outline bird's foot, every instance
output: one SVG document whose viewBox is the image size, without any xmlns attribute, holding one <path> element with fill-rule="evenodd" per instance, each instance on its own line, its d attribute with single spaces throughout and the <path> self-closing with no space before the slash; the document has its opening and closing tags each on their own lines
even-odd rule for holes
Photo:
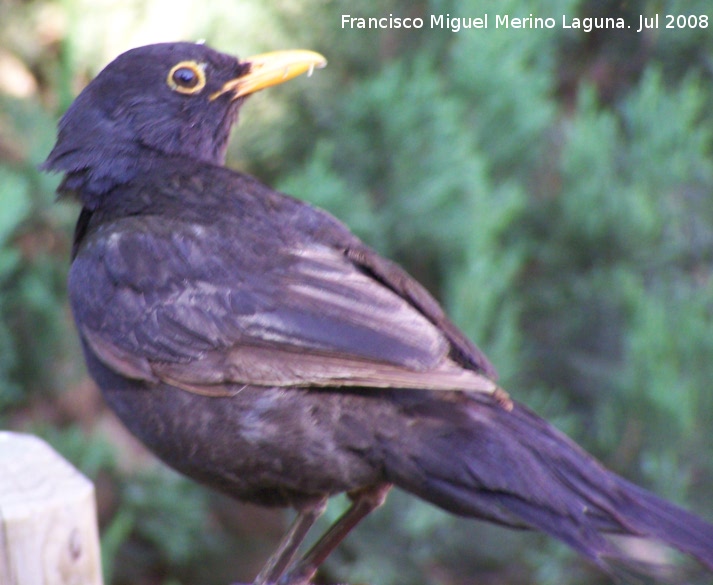
<svg viewBox="0 0 713 585">
<path fill-rule="evenodd" d="M 312 578 L 314 575 L 314 570 L 311 574 L 307 575 L 296 573 L 289 572 L 281 577 L 276 585 L 312 585 Z"/>
<path fill-rule="evenodd" d="M 309 585 L 313 585 L 311 578 L 302 576 L 298 576 L 287 574 L 280 578 L 278 582 L 260 582 L 259 585 Z M 249 584 L 245 583 L 234 582 L 229 585 L 258 585 L 258 583 L 254 582 Z M 347 585 L 346 583 L 341 585 Z"/>
<path fill-rule="evenodd" d="M 277 584 L 270 583 L 265 585 L 313 585 L 312 581 L 289 581 L 283 582 L 283 580 L 279 580 L 281 581 Z M 255 584 L 240 583 L 236 582 L 229 585 L 253 585 Z M 337 585 L 348 585 L 350 584 L 344 583 L 338 583 Z"/>
<path fill-rule="evenodd" d="M 306 579 L 302 578 L 296 579 L 291 579 L 289 575 L 285 575 L 276 583 L 274 582 L 262 583 L 259 585 L 313 585 L 311 579 Z M 247 583 L 242 583 L 236 582 L 229 585 L 256 585 L 255 582 L 249 584 Z"/>
<path fill-rule="evenodd" d="M 263 585 L 313 585 L 311 578 L 295 578 L 287 574 L 282 577 L 277 583 L 266 583 Z M 254 581 L 252 584 L 235 582 L 229 585 L 255 585 Z M 337 585 L 350 585 L 347 583 L 338 583 Z"/>
</svg>

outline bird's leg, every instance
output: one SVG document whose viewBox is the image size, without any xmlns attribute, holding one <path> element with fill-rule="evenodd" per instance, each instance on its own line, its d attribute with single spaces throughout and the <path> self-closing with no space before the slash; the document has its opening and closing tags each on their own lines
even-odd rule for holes
<svg viewBox="0 0 713 585">
<path fill-rule="evenodd" d="M 346 511 L 327 531 L 298 562 L 294 564 L 278 583 L 282 585 L 307 585 L 319 567 L 355 526 L 374 510 L 383 504 L 392 484 L 385 483 L 361 489 L 348 494 L 352 500 L 352 504 Z"/>
<path fill-rule="evenodd" d="M 316 502 L 302 508 L 298 512 L 297 516 L 278 546 L 258 575 L 252 585 L 274 585 L 290 564 L 309 530 L 326 509 L 327 499 L 323 498 Z"/>
</svg>

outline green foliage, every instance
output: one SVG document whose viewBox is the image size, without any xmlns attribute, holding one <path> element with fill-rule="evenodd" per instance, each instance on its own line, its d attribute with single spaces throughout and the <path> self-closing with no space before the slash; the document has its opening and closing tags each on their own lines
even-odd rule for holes
<svg viewBox="0 0 713 585">
<path fill-rule="evenodd" d="M 30 209 L 29 186 L 23 175 L 8 168 L 0 167 L 0 205 L 4 211 L 0 216 L 0 289 L 6 289 L 12 286 L 11 280 L 20 262 L 19 252 L 8 244 L 13 231 L 26 217 Z M 12 372 L 17 362 L 17 354 L 11 328 L 8 323 L 9 313 L 9 302 L 3 295 L 0 299 L 0 366 L 0 385 L 5 389 L 0 394 L 0 410 L 18 400 L 21 394 L 16 381 L 12 379 Z"/>
<path fill-rule="evenodd" d="M 533 166 L 541 161 L 547 130 L 553 122 L 555 103 L 550 99 L 553 88 L 556 63 L 557 29 L 538 30 L 536 34 L 514 34 L 509 28 L 488 29 L 488 34 L 463 34 L 456 36 L 451 52 L 451 66 L 447 72 L 450 82 L 467 111 L 465 122 L 471 126 L 494 174 L 499 179 L 511 179 L 522 171 L 533 172 Z M 524 16 L 530 15 L 572 14 L 576 2 L 570 0 L 552 0 L 545 2 L 510 0 L 498 3 L 497 13 Z M 458 13 L 469 14 L 485 11 L 482 2 L 464 2 Z M 491 20 L 496 12 L 490 11 Z"/>
<path fill-rule="evenodd" d="M 231 538 L 216 526 L 210 509 L 208 492 L 189 480 L 165 468 L 153 468 L 119 481 L 118 497 L 121 504 L 103 531 L 102 538 L 102 559 L 106 583 L 134 583 L 152 575 L 161 575 L 161 580 L 168 583 L 218 582 L 222 571 L 210 568 L 213 561 L 230 555 Z"/>
<path fill-rule="evenodd" d="M 49 443 L 65 458 L 72 462 L 79 470 L 90 478 L 94 478 L 104 472 L 113 472 L 116 468 L 116 460 L 114 448 L 105 438 L 99 435 L 90 435 L 77 426 L 63 428 L 47 425 L 39 425 L 31 429 L 34 433 L 40 436 Z"/>
<path fill-rule="evenodd" d="M 43 248 L 42 238 L 50 236 L 51 226 L 55 221 L 47 209 L 47 203 L 52 199 L 50 183 L 35 168 L 40 159 L 39 151 L 47 146 L 50 134 L 40 130 L 42 121 L 47 123 L 50 117 L 35 104 L 22 102 L 0 96 L 0 135 L 8 138 L 8 149 L 13 157 L 6 160 L 0 157 L 0 264 L 0 421 L 6 407 L 19 404 L 28 399 L 28 385 L 38 387 L 50 381 L 47 354 L 52 355 L 59 346 L 61 311 L 64 296 L 61 273 L 65 272 L 54 255 L 55 251 Z"/>
<path fill-rule="evenodd" d="M 164 555 L 169 565 L 182 565 L 199 562 L 205 552 L 205 539 L 195 539 L 205 527 L 207 512 L 207 500 L 206 493 L 184 478 L 163 468 L 159 472 L 151 473 L 140 477 L 126 485 L 124 496 L 127 507 L 134 512 L 136 530 L 139 535 Z M 165 538 L 167 534 L 171 535 L 170 539 Z M 203 540 L 204 546 L 199 546 Z"/>
</svg>

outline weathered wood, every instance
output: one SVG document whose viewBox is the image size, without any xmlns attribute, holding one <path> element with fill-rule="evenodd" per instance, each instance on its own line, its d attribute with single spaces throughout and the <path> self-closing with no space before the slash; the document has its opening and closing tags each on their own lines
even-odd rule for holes
<svg viewBox="0 0 713 585">
<path fill-rule="evenodd" d="M 95 501 L 93 484 L 40 439 L 31 435 L 0 431 L 0 585 L 102 585 L 100 554 Z"/>
</svg>

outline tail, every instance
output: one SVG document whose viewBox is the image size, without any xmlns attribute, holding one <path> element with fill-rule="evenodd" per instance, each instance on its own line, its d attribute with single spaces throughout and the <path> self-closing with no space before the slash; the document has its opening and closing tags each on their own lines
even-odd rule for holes
<svg viewBox="0 0 713 585">
<path fill-rule="evenodd" d="M 638 487 L 609 471 L 564 435 L 526 408 L 517 404 L 509 412 L 487 396 L 467 396 L 455 409 L 452 402 L 430 400 L 408 406 L 413 422 L 399 439 L 395 450 L 387 449 L 387 469 L 396 485 L 457 515 L 475 517 L 513 527 L 537 529 L 561 540 L 609 572 L 622 564 L 638 570 L 636 559 L 631 558 L 605 535 L 618 534 L 653 539 L 692 556 L 713 572 L 713 526 L 690 513 Z"/>
</svg>

